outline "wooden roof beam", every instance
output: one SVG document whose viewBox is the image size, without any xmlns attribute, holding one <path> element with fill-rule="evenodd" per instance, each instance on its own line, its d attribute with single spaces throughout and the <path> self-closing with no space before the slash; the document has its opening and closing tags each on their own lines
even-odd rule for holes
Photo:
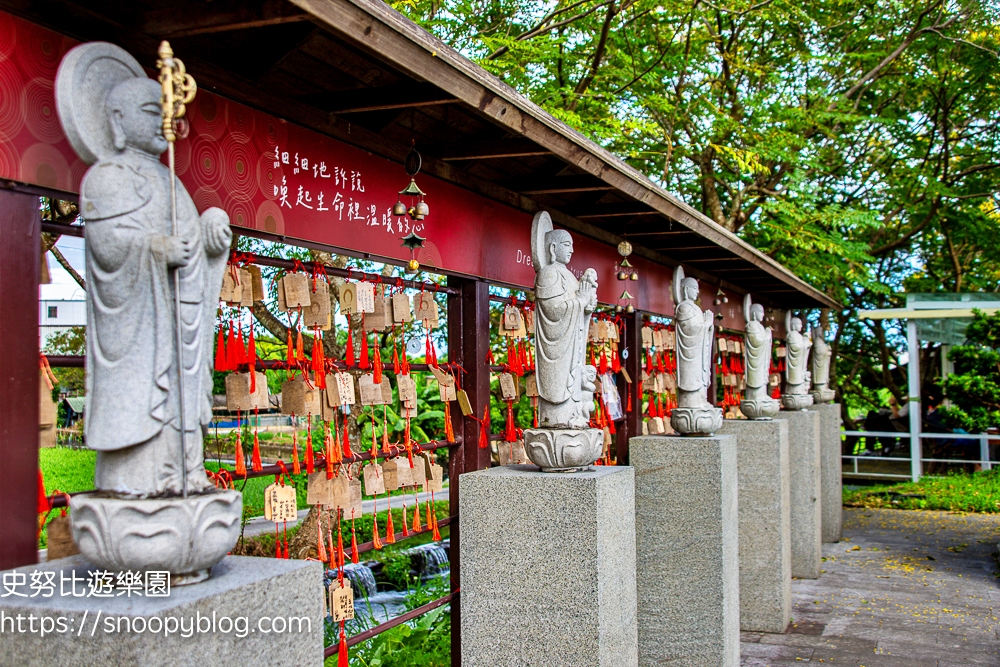
<svg viewBox="0 0 1000 667">
<path fill-rule="evenodd" d="M 527 195 L 552 194 L 561 194 L 585 192 L 611 191 L 615 188 L 598 178 L 588 175 L 574 175 L 543 177 L 529 175 L 500 182 L 499 184 L 508 189 Z"/>
<path fill-rule="evenodd" d="M 481 160 L 551 155 L 552 151 L 540 146 L 532 141 L 520 138 L 514 137 L 505 139 L 474 142 L 467 142 L 444 147 L 440 152 L 439 159 L 447 161 Z"/>
<path fill-rule="evenodd" d="M 367 88 L 327 92 L 302 98 L 307 103 L 338 115 L 412 108 L 454 103 L 460 100 L 429 83 L 414 82 Z"/>
<path fill-rule="evenodd" d="M 308 21 L 312 18 L 309 13 L 284 0 L 263 0 L 263 2 L 244 2 L 228 3 L 224 9 L 215 4 L 199 5 L 203 10 L 206 6 L 209 11 L 185 11 L 183 6 L 179 7 L 172 3 L 168 6 L 146 13 L 140 31 L 158 39 L 169 39 L 263 27 L 287 23 Z"/>
</svg>

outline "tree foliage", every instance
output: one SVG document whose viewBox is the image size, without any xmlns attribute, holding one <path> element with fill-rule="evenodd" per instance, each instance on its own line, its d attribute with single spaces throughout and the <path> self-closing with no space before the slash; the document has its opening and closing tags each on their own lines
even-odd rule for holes
<svg viewBox="0 0 1000 667">
<path fill-rule="evenodd" d="M 859 400 L 879 386 L 903 394 L 892 374 L 902 340 L 887 323 L 857 322 L 857 309 L 894 307 L 905 289 L 924 291 L 997 290 L 1000 274 L 995 196 L 1000 180 L 997 9 L 985 1 L 901 3 L 883 0 L 795 2 L 788 0 L 556 0 L 398 0 L 394 6 L 482 65 L 560 119 L 584 133 L 696 207 L 721 226 L 740 235 L 846 306 L 835 318 L 833 382 Z"/>
<path fill-rule="evenodd" d="M 989 315 L 974 309 L 974 318 L 966 330 L 967 343 L 953 348 L 948 356 L 955 364 L 956 372 L 943 380 L 943 388 L 946 396 L 954 405 L 944 409 L 946 420 L 953 425 L 974 433 L 985 432 L 986 428 L 1000 425 L 1000 313 Z"/>
</svg>

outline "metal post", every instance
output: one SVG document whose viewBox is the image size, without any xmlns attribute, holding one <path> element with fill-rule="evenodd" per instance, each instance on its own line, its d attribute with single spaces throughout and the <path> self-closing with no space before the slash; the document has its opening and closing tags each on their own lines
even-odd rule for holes
<svg viewBox="0 0 1000 667">
<path fill-rule="evenodd" d="M 911 318 L 907 323 L 908 375 L 908 404 L 910 439 L 911 477 L 912 481 L 918 481 L 922 474 L 921 416 L 920 377 L 920 346 L 917 334 L 917 321 Z"/>
<path fill-rule="evenodd" d="M 981 467 L 984 471 L 992 469 L 991 468 L 989 441 L 989 436 L 986 434 L 982 434 L 979 439 L 980 441 L 980 455 Z"/>
<path fill-rule="evenodd" d="M 481 419 L 484 409 L 489 405 L 490 387 L 490 373 L 485 361 L 489 344 L 489 284 L 477 280 L 449 277 L 448 286 L 460 289 L 459 293 L 448 296 L 448 309 L 449 361 L 458 362 L 466 372 L 461 375 L 461 386 L 468 394 L 470 402 L 476 416 Z M 452 415 L 456 435 L 462 435 L 463 444 L 451 450 L 449 470 L 449 503 L 451 516 L 459 516 L 460 474 L 490 467 L 490 449 L 479 450 L 479 423 L 473 419 L 464 417 L 456 404 Z M 460 520 L 459 521 L 450 525 L 450 582 L 452 591 L 460 590 Z M 461 597 L 451 601 L 451 645 L 452 667 L 461 667 Z"/>
<path fill-rule="evenodd" d="M 37 563 L 37 522 L 40 376 L 39 361 L 38 303 L 41 250 L 39 196 L 0 189 L 0 310 L 4 318 L 0 331 L 0 346 L 5 356 L 0 392 L 0 460 L 4 461 L 3 481 L 0 486 L 0 570 Z"/>
</svg>

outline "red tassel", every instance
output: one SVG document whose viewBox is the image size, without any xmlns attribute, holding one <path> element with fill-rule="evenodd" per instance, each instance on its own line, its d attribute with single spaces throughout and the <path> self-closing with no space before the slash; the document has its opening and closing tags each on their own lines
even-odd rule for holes
<svg viewBox="0 0 1000 667">
<path fill-rule="evenodd" d="M 225 337 L 223 329 L 221 325 L 219 328 L 217 340 L 217 347 L 215 357 L 215 363 L 214 370 L 220 372 L 228 371 L 225 343 Z"/>
<path fill-rule="evenodd" d="M 344 459 L 352 458 L 354 455 L 350 447 L 349 433 L 347 416 L 345 415 L 344 419 L 342 445 L 343 443 L 343 455 Z"/>
<path fill-rule="evenodd" d="M 332 437 L 328 434 L 325 437 L 324 450 L 327 479 L 333 479 L 335 457 L 334 454 L 334 446 Z"/>
<path fill-rule="evenodd" d="M 380 347 L 377 342 L 374 347 L 373 373 L 373 382 L 376 384 L 381 384 L 383 372 L 383 364 L 380 353 Z"/>
<path fill-rule="evenodd" d="M 368 369 L 370 366 L 369 358 L 368 339 L 367 333 L 363 333 L 363 337 L 360 350 L 359 359 L 359 368 L 364 369 Z"/>
<path fill-rule="evenodd" d="M 297 475 L 301 473 L 301 469 L 298 452 L 297 439 L 293 432 L 293 450 L 292 454 L 293 474 Z"/>
<path fill-rule="evenodd" d="M 387 513 L 386 530 L 386 534 L 385 543 L 392 544 L 396 542 L 395 535 L 394 526 L 391 508 L 391 498 L 387 495 L 387 502 L 389 502 Z"/>
<path fill-rule="evenodd" d="M 507 361 L 511 373 L 519 376 L 523 374 L 520 362 L 516 349 L 514 340 L 512 338 L 508 338 L 507 348 Z"/>
<path fill-rule="evenodd" d="M 287 328 L 287 336 L 286 341 L 287 343 L 285 363 L 290 368 L 295 365 L 295 360 L 294 341 L 291 330 Z"/>
<path fill-rule="evenodd" d="M 489 404 L 484 409 L 484 414 L 483 418 L 480 422 L 480 426 L 479 449 L 489 449 L 489 435 L 490 421 Z"/>
<path fill-rule="evenodd" d="M 630 386 L 626 384 L 627 390 L 627 403 L 626 412 L 631 413 L 633 409 L 632 404 L 632 391 Z M 537 429 L 537 423 L 535 427 Z"/>
<path fill-rule="evenodd" d="M 376 550 L 381 550 L 383 547 L 379 534 L 379 530 L 377 522 L 377 515 L 373 513 L 373 548 Z"/>
<path fill-rule="evenodd" d="M 436 347 L 432 344 L 430 345 L 431 357 L 431 361 L 429 362 L 435 369 L 439 367 L 436 351 Z"/>
<path fill-rule="evenodd" d="M 410 371 L 410 367 L 409 363 L 406 349 L 405 340 L 401 344 L 401 372 L 405 375 L 409 375 Z"/>
<path fill-rule="evenodd" d="M 513 407 L 513 400 L 507 400 L 507 413 L 505 433 L 505 442 L 514 442 L 516 439 L 516 430 L 514 422 Z"/>
<path fill-rule="evenodd" d="M 393 339 L 393 370 L 394 374 L 398 376 L 400 373 L 400 361 L 398 352 L 397 347 L 397 343 L 395 337 Z"/>
<path fill-rule="evenodd" d="M 242 331 L 242 327 L 240 327 L 237 341 L 237 345 L 235 355 L 236 366 L 241 366 L 247 363 L 247 355 L 245 342 Z"/>
<path fill-rule="evenodd" d="M 353 344 L 352 333 L 350 325 L 350 319 L 348 316 L 348 325 L 347 340 L 345 348 L 345 364 L 347 368 L 352 368 L 355 364 L 354 348 Z"/>
<path fill-rule="evenodd" d="M 276 547 L 275 558 L 280 559 L 282 558 L 282 548 L 281 543 L 280 534 L 277 523 L 275 523 L 276 539 Z"/>
<path fill-rule="evenodd" d="M 256 472 L 262 471 L 262 465 L 260 453 L 258 435 L 255 429 L 253 440 L 253 446 L 251 464 L 251 469 Z"/>
<path fill-rule="evenodd" d="M 41 469 L 39 467 L 38 474 L 38 488 L 37 513 L 41 514 L 49 512 L 51 508 L 48 498 L 46 494 L 43 474 Z"/>
<path fill-rule="evenodd" d="M 653 370 L 654 370 L 652 358 L 652 352 L 647 349 L 646 354 L 646 369 L 645 369 L 648 374 L 652 374 Z"/>
<path fill-rule="evenodd" d="M 348 648 L 346 642 L 346 637 L 344 627 L 346 621 L 341 621 L 341 627 L 340 638 L 338 646 L 338 667 L 349 667 L 348 658 Z"/>
<path fill-rule="evenodd" d="M 356 535 L 355 522 L 352 510 L 351 531 L 351 540 L 352 558 L 351 556 L 352 563 L 357 564 L 359 561 L 358 547 Z"/>
<path fill-rule="evenodd" d="M 238 363 L 236 353 L 236 341 L 234 331 L 232 325 L 230 325 L 228 331 L 226 349 L 226 356 L 227 370 L 236 370 Z"/>
<path fill-rule="evenodd" d="M 321 562 L 328 563 L 329 561 L 325 546 L 325 540 L 322 533 L 321 519 L 322 515 L 317 508 L 317 528 L 318 540 L 317 544 L 318 552 L 318 558 Z"/>
<path fill-rule="evenodd" d="M 235 472 L 238 477 L 246 477 L 247 473 L 245 462 L 245 456 L 242 445 L 240 432 L 237 428 L 235 452 Z"/>
<path fill-rule="evenodd" d="M 531 401 L 533 408 L 533 428 L 539 428 L 538 415 L 538 398 L 537 396 L 531 397 Z"/>
<path fill-rule="evenodd" d="M 455 439 L 454 430 L 451 418 L 450 407 L 450 401 L 444 401 L 444 421 L 446 440 L 450 443 L 454 443 Z"/>
<path fill-rule="evenodd" d="M 421 524 L 420 515 L 420 510 L 419 501 L 415 501 L 414 511 L 411 530 L 415 533 L 420 533 L 423 529 Z"/>
<path fill-rule="evenodd" d="M 247 357 L 248 370 L 250 374 L 250 393 L 252 394 L 256 392 L 256 370 L 257 360 L 255 339 L 252 325 L 250 328 L 248 344 Z"/>
<path fill-rule="evenodd" d="M 609 368 L 606 350 L 602 347 L 600 359 L 598 369 L 599 374 L 603 375 L 607 373 Z"/>
<path fill-rule="evenodd" d="M 611 370 L 615 373 L 621 372 L 620 356 L 616 347 L 612 349 Z"/>
<path fill-rule="evenodd" d="M 339 517 L 339 509 L 338 512 L 338 530 L 337 553 L 336 555 L 337 559 L 337 567 L 342 570 L 345 564 L 345 554 L 343 542 L 342 527 Z"/>
<path fill-rule="evenodd" d="M 407 524 L 407 510 L 405 502 L 403 503 L 402 518 L 402 533 L 404 538 L 408 537 L 410 534 Z"/>
<path fill-rule="evenodd" d="M 296 339 L 296 360 L 300 362 L 305 361 L 304 344 L 301 330 L 298 329 Z"/>
<path fill-rule="evenodd" d="M 431 519 L 433 526 L 433 532 L 432 537 L 433 541 L 441 541 L 441 536 L 439 530 L 438 523 L 436 515 L 436 510 L 431 515 Z M 434 507 L 434 493 L 432 490 L 431 495 L 431 503 L 429 507 Z"/>
</svg>

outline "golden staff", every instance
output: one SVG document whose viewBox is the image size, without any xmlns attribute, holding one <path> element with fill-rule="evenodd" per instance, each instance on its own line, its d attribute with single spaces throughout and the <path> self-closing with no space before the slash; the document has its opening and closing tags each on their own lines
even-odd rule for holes
<svg viewBox="0 0 1000 667">
<path fill-rule="evenodd" d="M 171 219 L 173 236 L 178 236 L 175 161 L 174 143 L 177 137 L 178 120 L 182 118 L 186 111 L 185 105 L 193 100 L 197 89 L 193 77 L 186 73 L 184 65 L 179 59 L 174 58 L 172 49 L 167 41 L 162 41 L 158 51 L 157 67 L 160 72 L 159 78 L 162 88 L 162 96 L 163 134 L 168 142 L 168 163 L 170 178 Z M 183 349 L 179 276 L 179 266 L 173 269 L 175 320 L 175 341 L 178 373 L 179 415 L 180 428 L 182 497 L 187 498 L 186 433 Z"/>
</svg>

